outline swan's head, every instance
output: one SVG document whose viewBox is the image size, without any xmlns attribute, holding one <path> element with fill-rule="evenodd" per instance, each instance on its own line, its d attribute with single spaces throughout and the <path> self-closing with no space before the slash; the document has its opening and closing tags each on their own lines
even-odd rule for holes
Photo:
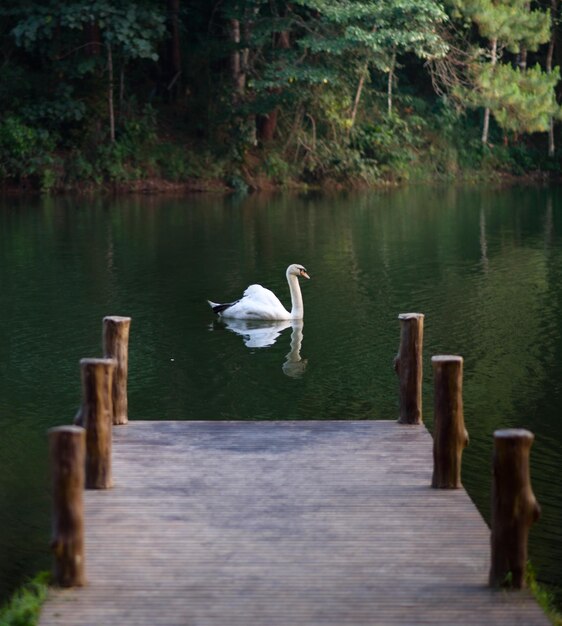
<svg viewBox="0 0 562 626">
<path fill-rule="evenodd" d="M 308 279 L 310 278 L 306 270 L 302 265 L 296 264 L 291 264 L 287 269 L 287 276 L 293 275 L 302 277 Z"/>
</svg>

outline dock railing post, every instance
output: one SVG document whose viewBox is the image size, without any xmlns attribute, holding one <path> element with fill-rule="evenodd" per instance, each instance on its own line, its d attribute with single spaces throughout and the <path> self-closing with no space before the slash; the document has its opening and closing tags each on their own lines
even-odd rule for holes
<svg viewBox="0 0 562 626">
<path fill-rule="evenodd" d="M 431 357 L 434 377 L 434 413 L 433 456 L 434 461 L 432 483 L 432 488 L 461 488 L 461 470 L 463 449 L 468 445 L 468 436 L 464 422 L 462 389 L 463 379 L 463 360 L 462 356 L 444 355 L 439 355 Z"/>
<path fill-rule="evenodd" d="M 126 424 L 128 421 L 128 407 L 127 388 L 128 366 L 128 346 L 131 317 L 107 316 L 103 318 L 103 349 L 105 358 L 114 358 L 117 362 L 113 379 L 113 425 Z"/>
<path fill-rule="evenodd" d="M 50 453 L 52 484 L 53 518 L 51 547 L 54 557 L 54 569 L 53 576 L 55 584 L 64 587 L 81 586 L 85 585 L 84 540 L 84 514 L 83 499 L 85 464 L 85 430 L 77 426 L 61 426 L 52 428 L 48 432 Z"/>
<path fill-rule="evenodd" d="M 405 313 L 398 316 L 401 326 L 401 331 L 399 351 L 394 360 L 394 368 L 399 378 L 399 413 L 398 424 L 422 424 L 422 373 L 423 329 L 424 315 L 420 313 Z"/>
<path fill-rule="evenodd" d="M 533 433 L 523 429 L 507 429 L 494 431 L 491 534 L 491 565 L 488 584 L 493 587 L 507 586 L 519 589 L 525 586 L 525 571 L 527 559 L 527 545 L 530 526 L 540 518 L 540 507 L 533 493 L 530 481 L 529 464 L 530 449 L 534 439 Z"/>
<path fill-rule="evenodd" d="M 85 483 L 87 489 L 106 489 L 112 487 L 111 462 L 113 405 L 112 396 L 114 370 L 117 364 L 115 359 L 84 358 L 80 360 L 82 387 L 82 404 L 74 420 L 75 424 L 82 426 L 86 429 L 86 470 Z"/>
</svg>

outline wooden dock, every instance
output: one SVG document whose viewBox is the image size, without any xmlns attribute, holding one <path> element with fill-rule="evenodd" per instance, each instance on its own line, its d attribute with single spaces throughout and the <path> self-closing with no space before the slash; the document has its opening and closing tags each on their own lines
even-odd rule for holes
<svg viewBox="0 0 562 626">
<path fill-rule="evenodd" d="M 114 428 L 113 461 L 114 489 L 85 492 L 87 587 L 52 591 L 42 611 L 40 626 L 263 626 L 472 625 L 546 626 L 550 622 L 527 591 L 492 591 L 487 585 L 490 557 L 490 532 L 465 491 L 431 489 L 432 440 L 424 426 L 407 426 L 388 421 L 220 422 L 134 422 Z"/>
</svg>

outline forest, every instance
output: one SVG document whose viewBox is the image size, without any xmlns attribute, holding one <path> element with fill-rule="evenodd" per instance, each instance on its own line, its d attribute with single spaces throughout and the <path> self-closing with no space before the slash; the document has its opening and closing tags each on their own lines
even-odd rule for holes
<svg viewBox="0 0 562 626">
<path fill-rule="evenodd" d="M 6 189 L 51 192 L 101 189 L 157 191 L 172 189 L 228 189 L 240 192 L 281 187 L 347 187 L 397 184 L 406 181 L 527 177 L 538 180 L 558 178 L 560 170 L 561 27 L 559 1 L 497 0 L 244 0 L 41 0 L 37 1 L 3 0 L 0 10 L 0 186 Z"/>
</svg>

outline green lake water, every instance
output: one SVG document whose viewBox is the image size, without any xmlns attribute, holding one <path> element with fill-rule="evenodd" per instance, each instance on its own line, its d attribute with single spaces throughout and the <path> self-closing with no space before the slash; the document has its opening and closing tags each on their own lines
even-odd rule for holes
<svg viewBox="0 0 562 626">
<path fill-rule="evenodd" d="M 562 189 L 517 188 L 505 190 L 413 187 L 405 190 L 364 194 L 165 198 L 153 197 L 21 199 L 7 197 L 0 201 L 0 570 L 0 601 L 29 575 L 49 567 L 50 507 L 46 431 L 50 427 L 71 422 L 80 400 L 79 359 L 101 355 L 101 323 L 104 315 L 131 315 L 129 414 L 132 420 L 205 420 L 396 419 L 398 383 L 391 365 L 399 344 L 398 313 L 415 311 L 425 313 L 424 382 L 424 422 L 432 428 L 432 379 L 430 357 L 436 354 L 461 354 L 464 358 L 464 410 L 471 443 L 464 454 L 463 482 L 484 517 L 489 520 L 492 432 L 501 427 L 526 427 L 536 434 L 531 456 L 532 483 L 544 513 L 530 536 L 530 556 L 542 580 L 562 586 L 562 294 Z M 216 322 L 205 300 L 232 301 L 251 283 L 259 282 L 273 290 L 289 306 L 285 269 L 291 263 L 304 264 L 312 277 L 303 286 L 305 317 L 303 326 L 244 327 Z"/>
</svg>

